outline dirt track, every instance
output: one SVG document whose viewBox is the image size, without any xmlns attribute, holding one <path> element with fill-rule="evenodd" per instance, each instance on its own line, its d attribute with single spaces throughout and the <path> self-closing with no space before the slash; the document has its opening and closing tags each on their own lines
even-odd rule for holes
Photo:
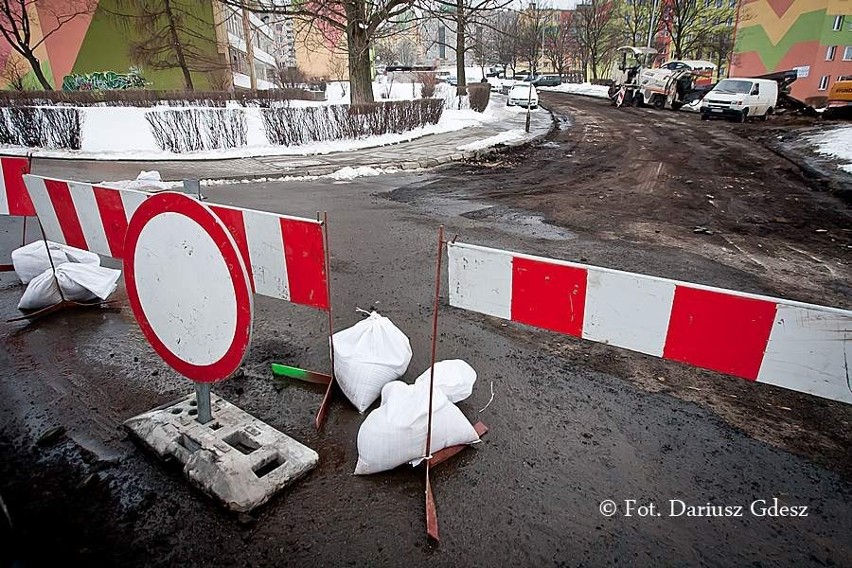
<svg viewBox="0 0 852 568">
<path fill-rule="evenodd" d="M 23 559 L 34 564 L 73 559 L 100 565 L 201 565 L 518 566 L 625 564 L 651 565 L 852 564 L 852 459 L 852 409 L 844 405 L 443 307 L 439 348 L 441 358 L 463 357 L 479 371 L 472 398 L 459 405 L 470 419 L 483 419 L 491 429 L 483 443 L 437 469 L 434 482 L 443 539 L 439 547 L 428 546 L 423 535 L 422 472 L 405 468 L 365 478 L 351 477 L 357 454 L 355 439 L 363 417 L 343 403 L 336 403 L 324 433 L 314 433 L 310 420 L 322 397 L 318 388 L 271 382 L 267 363 L 279 360 L 307 368 L 325 369 L 322 314 L 259 298 L 252 347 L 243 375 L 213 388 L 216 392 L 320 452 L 319 468 L 253 515 L 231 516 L 186 484 L 179 473 L 137 448 L 119 428 L 121 421 L 189 391 L 146 345 L 120 292 L 118 309 L 64 314 L 35 325 L 0 323 L 0 491 L 15 524 L 12 532 L 2 523 L 0 561 Z M 555 96 L 548 103 L 574 125 L 552 135 L 551 145 L 519 150 L 480 164 L 462 164 L 424 175 L 385 176 L 342 184 L 323 182 L 265 183 L 208 189 L 211 200 L 305 216 L 327 208 L 331 221 L 332 268 L 338 329 L 356 322 L 355 306 L 377 305 L 410 336 L 415 357 L 406 378 L 412 381 L 427 365 L 435 229 L 440 222 L 470 242 L 849 308 L 849 215 L 844 204 L 825 194 L 811 191 L 792 165 L 737 136 L 739 125 L 699 123 L 696 116 L 631 109 L 617 112 L 601 101 Z M 810 506 L 808 518 L 604 518 L 597 510 L 602 499 L 747 506 L 756 498 Z M 11 317 L 22 289 L 0 274 L 0 317 Z M 5 251 L 14 233 L 0 219 L 0 243 Z M 37 444 L 39 437 L 57 425 L 67 431 Z M 722 156 L 701 151 L 716 136 Z M 695 226 L 707 227 L 713 234 L 693 233 Z"/>
</svg>

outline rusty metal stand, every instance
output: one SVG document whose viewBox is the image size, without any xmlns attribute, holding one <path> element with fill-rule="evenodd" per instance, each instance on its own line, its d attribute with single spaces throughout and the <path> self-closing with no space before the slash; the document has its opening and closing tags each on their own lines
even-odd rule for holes
<svg viewBox="0 0 852 568">
<path fill-rule="evenodd" d="M 431 353 L 428 414 L 426 444 L 425 450 L 426 472 L 425 501 L 427 536 L 438 542 L 439 536 L 438 523 L 436 507 L 430 479 L 431 462 L 433 458 L 431 451 L 431 441 L 433 413 L 434 378 L 436 357 L 437 331 L 440 293 L 441 274 L 444 240 L 444 228 L 442 224 L 439 228 L 437 254 L 437 261 L 433 310 Z"/>
<path fill-rule="evenodd" d="M 330 253 L 328 231 L 328 217 L 327 212 L 323 212 L 322 223 L 325 253 L 325 265 L 328 305 L 328 327 L 329 349 L 329 357 L 331 368 L 330 377 L 327 388 L 320 407 L 315 418 L 315 426 L 317 430 L 321 430 L 326 420 L 335 387 L 333 338 L 334 330 L 333 305 L 331 293 Z"/>
</svg>

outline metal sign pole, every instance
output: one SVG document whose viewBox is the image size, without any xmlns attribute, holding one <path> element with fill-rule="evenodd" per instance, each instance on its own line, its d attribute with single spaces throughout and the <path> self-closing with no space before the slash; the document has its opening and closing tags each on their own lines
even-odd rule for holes
<svg viewBox="0 0 852 568">
<path fill-rule="evenodd" d="M 210 393 L 210 384 L 195 382 L 195 386 L 197 406 L 198 413 L 197 420 L 200 424 L 205 424 L 212 421 Z"/>
</svg>

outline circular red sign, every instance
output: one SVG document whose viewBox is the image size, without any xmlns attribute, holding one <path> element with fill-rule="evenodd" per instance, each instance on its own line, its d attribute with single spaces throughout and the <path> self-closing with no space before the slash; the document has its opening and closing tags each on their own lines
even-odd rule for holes
<svg viewBox="0 0 852 568">
<path fill-rule="evenodd" d="M 145 337 L 167 364 L 191 380 L 204 383 L 228 379 L 241 365 L 250 344 L 253 313 L 253 299 L 247 269 L 233 238 L 223 223 L 208 207 L 182 193 L 166 192 L 151 196 L 142 203 L 131 218 L 126 236 L 124 266 L 126 286 L 130 305 Z"/>
</svg>

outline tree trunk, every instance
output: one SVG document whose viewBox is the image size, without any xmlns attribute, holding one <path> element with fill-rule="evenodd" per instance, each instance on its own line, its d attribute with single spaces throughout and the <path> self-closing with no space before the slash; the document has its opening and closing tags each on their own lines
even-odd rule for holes
<svg viewBox="0 0 852 568">
<path fill-rule="evenodd" d="M 370 103 L 374 102 L 370 55 L 370 42 L 364 30 L 358 27 L 357 23 L 350 19 L 350 23 L 347 30 L 349 75 L 350 91 L 350 99 L 353 104 Z"/>
<path fill-rule="evenodd" d="M 187 90 L 194 90 L 192 78 L 186 60 L 183 48 L 177 33 L 177 23 L 174 14 L 171 9 L 170 0 L 164 0 L 164 7 L 169 23 L 169 31 L 175 51 L 179 66 L 182 70 L 184 77 L 185 86 Z M 253 62 L 248 63 L 253 65 Z"/>
<path fill-rule="evenodd" d="M 457 93 L 460 97 L 466 94 L 465 53 L 466 49 L 465 40 L 465 23 L 464 0 L 457 0 L 456 7 L 456 55 L 457 77 Z"/>
<path fill-rule="evenodd" d="M 30 64 L 37 79 L 42 86 L 46 90 L 53 90 L 53 88 L 50 84 L 43 72 L 39 61 L 34 54 L 30 53 L 28 54 L 24 54 L 24 56 Z"/>
<path fill-rule="evenodd" d="M 254 47 L 249 12 L 247 8 L 243 7 L 242 10 L 242 22 L 244 34 L 244 39 L 246 46 L 246 54 L 248 65 L 250 84 L 250 88 L 253 92 L 257 90 L 257 80 L 256 71 L 254 63 Z"/>
</svg>

